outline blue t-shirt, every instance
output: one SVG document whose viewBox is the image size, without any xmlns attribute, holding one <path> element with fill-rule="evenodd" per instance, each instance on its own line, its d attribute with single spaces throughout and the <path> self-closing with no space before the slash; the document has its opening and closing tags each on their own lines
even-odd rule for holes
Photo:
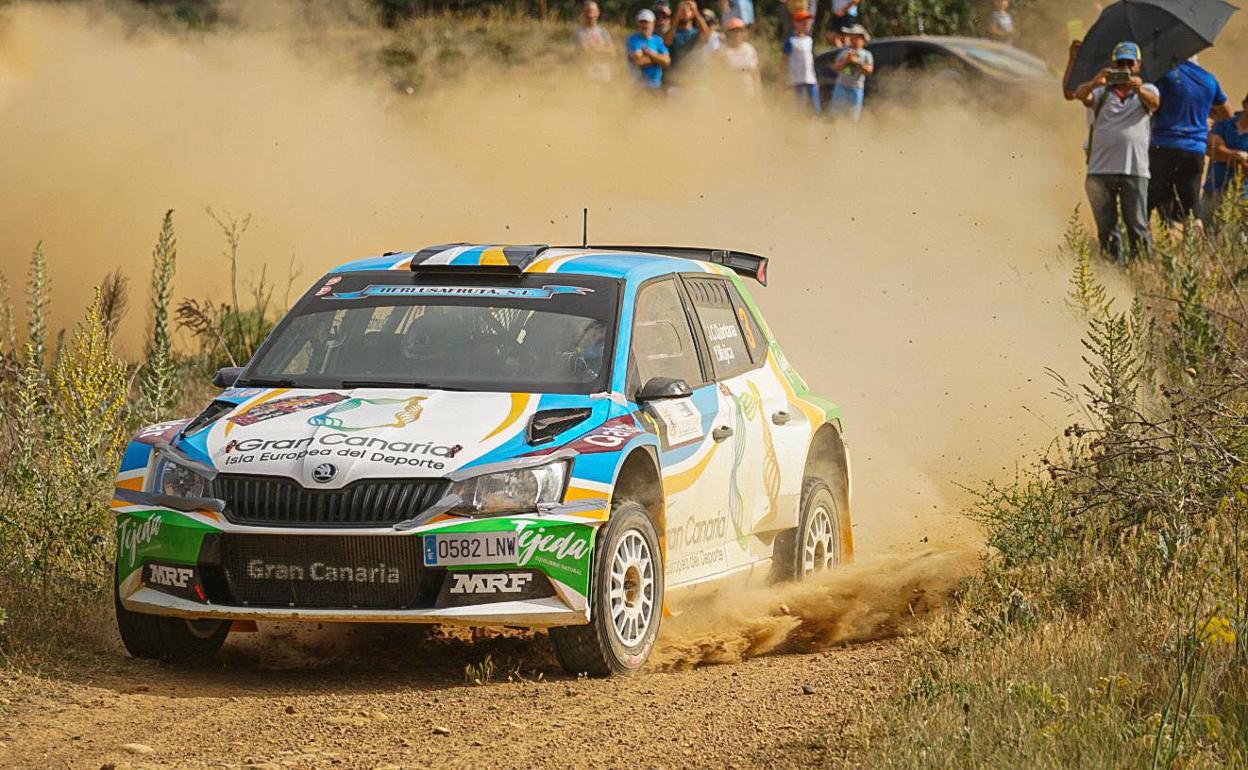
<svg viewBox="0 0 1248 770">
<path fill-rule="evenodd" d="M 1201 154 L 1207 152 L 1208 116 L 1214 106 L 1226 103 L 1228 98 L 1213 75 L 1195 63 L 1185 60 L 1156 82 L 1161 97 L 1160 106 L 1153 118 L 1152 146 Z"/>
<path fill-rule="evenodd" d="M 1219 136 L 1228 148 L 1234 150 L 1248 151 L 1248 132 L 1240 133 L 1236 125 L 1239 115 L 1232 118 L 1217 122 L 1212 129 L 1213 134 Z M 1233 180 L 1233 168 L 1225 162 L 1215 162 L 1210 165 L 1210 169 L 1206 180 L 1205 189 L 1209 192 L 1220 192 Z M 1242 197 L 1248 198 L 1248 177 L 1245 177 Z"/>
<path fill-rule="evenodd" d="M 661 37 L 653 34 L 648 37 L 644 37 L 639 33 L 634 33 L 627 38 L 626 49 L 630 57 L 634 52 L 645 49 L 661 54 L 667 55 L 669 52 Z M 638 68 L 639 75 L 644 86 L 650 89 L 657 89 L 662 87 L 663 68 L 656 64 L 653 64 Z"/>
<path fill-rule="evenodd" d="M 685 29 L 676 29 L 673 33 L 673 40 L 670 48 L 672 59 L 672 67 L 677 66 L 685 52 L 697 42 L 701 31 L 695 26 Z"/>
</svg>

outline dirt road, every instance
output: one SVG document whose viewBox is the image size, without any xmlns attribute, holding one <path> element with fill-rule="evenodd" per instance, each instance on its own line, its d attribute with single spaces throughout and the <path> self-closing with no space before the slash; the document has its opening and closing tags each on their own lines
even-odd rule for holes
<svg viewBox="0 0 1248 770">
<path fill-rule="evenodd" d="M 423 638 L 419 629 L 328 629 L 305 639 L 280 631 L 234 637 L 214 668 L 188 671 L 105 653 L 56 676 L 0 678 L 0 768 L 330 767 L 475 768 L 586 767 L 652 768 L 790 766 L 819 760 L 811 741 L 843 732 L 890 684 L 898 667 L 896 644 L 876 642 L 802 654 L 775 654 L 740 663 L 606 681 L 569 678 L 559 673 L 543 637 L 494 636 L 472 640 L 461 634 Z M 487 655 L 496 668 L 481 685 L 466 681 L 466 667 L 480 665 Z"/>
</svg>

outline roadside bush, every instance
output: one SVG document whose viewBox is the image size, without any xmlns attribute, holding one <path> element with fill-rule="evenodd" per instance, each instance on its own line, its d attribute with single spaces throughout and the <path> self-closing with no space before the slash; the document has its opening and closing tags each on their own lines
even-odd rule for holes
<svg viewBox="0 0 1248 770">
<path fill-rule="evenodd" d="M 36 636 L 43 631 L 72 627 L 76 609 L 96 598 L 107 577 L 112 554 L 111 519 L 107 508 L 118 458 L 125 436 L 128 373 L 126 365 L 114 354 L 100 311 L 99 294 L 51 364 L 38 358 L 33 340 L 26 343 L 16 378 L 6 383 L 2 392 L 4 457 L 0 463 L 0 601 L 11 613 L 9 636 Z"/>
<path fill-rule="evenodd" d="M 1089 263 L 1094 252 L 1075 217 L 1064 246 L 1073 263 L 1070 304 L 1087 318 L 1085 384 L 1074 385 L 1055 375 L 1058 389 L 1078 417 L 1037 464 L 1010 483 L 985 486 L 971 515 L 983 525 L 990 549 L 982 575 L 965 587 L 957 610 L 923 637 L 911 641 L 912 684 L 905 698 L 879 713 L 876 726 L 850 750 L 829 759 L 855 765 L 868 750 L 876 767 L 1211 767 L 1248 766 L 1248 416 L 1248 313 L 1240 284 L 1248 275 L 1248 205 L 1224 206 L 1208 239 L 1189 224 L 1185 235 L 1158 234 L 1156 260 L 1130 267 L 1138 295 L 1130 309 L 1116 308 Z"/>
</svg>

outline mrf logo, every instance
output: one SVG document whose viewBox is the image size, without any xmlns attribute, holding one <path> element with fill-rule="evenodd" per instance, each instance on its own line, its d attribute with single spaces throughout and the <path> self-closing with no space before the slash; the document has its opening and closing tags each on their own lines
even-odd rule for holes
<svg viewBox="0 0 1248 770">
<path fill-rule="evenodd" d="M 155 563 L 147 563 L 148 573 L 145 582 L 156 585 L 172 588 L 187 588 L 194 575 L 193 568 Z"/>
<path fill-rule="evenodd" d="M 483 595 L 505 593 L 521 593 L 533 581 L 533 575 L 528 573 L 477 574 L 453 573 L 450 576 L 452 582 L 449 589 L 449 594 Z"/>
</svg>

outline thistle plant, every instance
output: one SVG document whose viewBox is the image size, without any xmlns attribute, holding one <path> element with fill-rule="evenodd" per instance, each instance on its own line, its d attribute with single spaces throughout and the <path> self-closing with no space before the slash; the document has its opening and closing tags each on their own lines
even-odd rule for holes
<svg viewBox="0 0 1248 770">
<path fill-rule="evenodd" d="M 35 246 L 31 256 L 27 284 L 27 321 L 29 337 L 32 353 L 41 366 L 46 362 L 47 352 L 47 341 L 46 310 L 49 300 L 49 281 L 47 273 L 46 259 L 42 247 L 42 241 Z"/>
<path fill-rule="evenodd" d="M 1092 257 L 1094 253 L 1089 236 L 1079 217 L 1079 210 L 1077 206 L 1070 218 L 1064 235 L 1062 252 L 1074 262 L 1069 284 L 1068 301 L 1085 319 L 1103 311 L 1107 302 L 1106 291 L 1103 285 L 1095 277 L 1092 265 Z"/>
<path fill-rule="evenodd" d="M 140 383 L 140 395 L 144 416 L 153 421 L 167 419 L 176 404 L 178 375 L 172 349 L 172 340 L 169 325 L 169 309 L 172 298 L 172 283 L 176 268 L 177 251 L 173 225 L 173 209 L 165 214 L 153 255 L 150 302 L 152 315 L 151 326 Z"/>
</svg>

